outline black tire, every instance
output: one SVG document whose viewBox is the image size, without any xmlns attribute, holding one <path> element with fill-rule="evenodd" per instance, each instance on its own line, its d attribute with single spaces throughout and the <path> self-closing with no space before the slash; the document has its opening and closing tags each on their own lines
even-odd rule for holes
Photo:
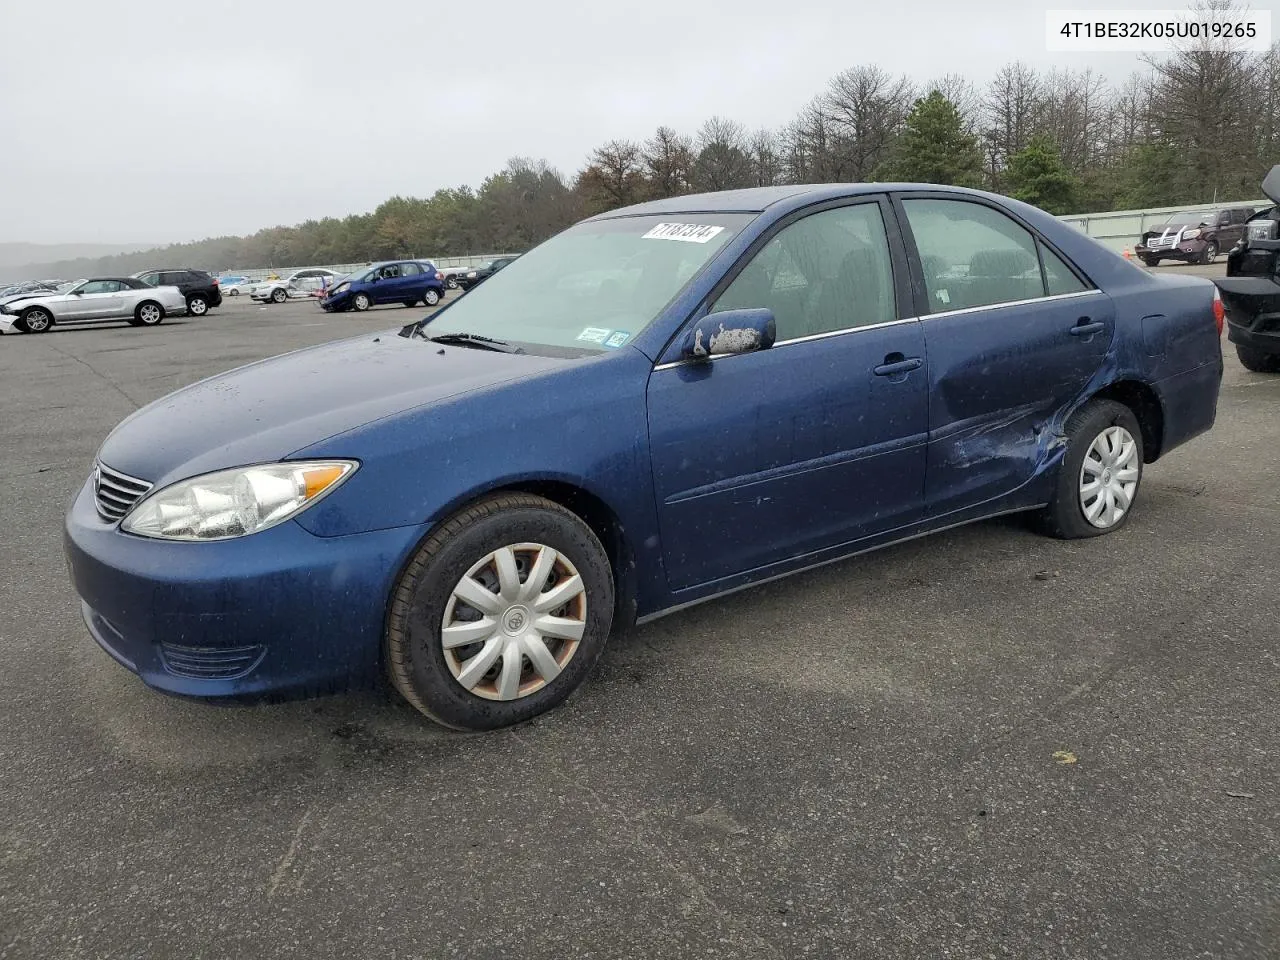
<svg viewBox="0 0 1280 960">
<path fill-rule="evenodd" d="M 1200 260 L 1200 264 L 1211 264 L 1215 261 L 1219 253 L 1218 243 L 1216 239 L 1211 239 L 1206 242 L 1206 246 L 1202 252 Z"/>
<path fill-rule="evenodd" d="M 277 288 L 271 291 L 270 299 L 273 303 L 280 304 L 285 302 L 288 298 L 288 293 L 282 288 Z"/>
<path fill-rule="evenodd" d="M 163 307 L 154 301 L 144 301 L 137 306 L 134 313 L 134 317 L 130 320 L 131 325 L 140 326 L 157 326 L 163 321 L 165 314 Z"/>
<path fill-rule="evenodd" d="M 409 563 L 393 594 L 384 649 L 386 669 L 392 684 L 411 705 L 437 723 L 459 730 L 490 730 L 526 721 L 562 703 L 586 677 L 602 652 L 611 629 L 614 606 L 614 584 L 608 555 L 590 528 L 579 517 L 557 504 L 535 495 L 517 493 L 492 496 L 465 508 L 437 528 Z M 548 545 L 575 567 L 585 589 L 584 632 L 556 677 L 524 696 L 505 701 L 485 698 L 464 687 L 452 673 L 441 642 L 444 615 L 456 586 L 475 564 L 503 546 L 528 543 Z M 506 618 L 511 610 L 497 615 L 497 621 Z M 522 668 L 532 670 L 526 657 Z"/>
<path fill-rule="evenodd" d="M 425 292 L 423 299 L 423 304 L 429 307 L 437 305 L 442 300 L 440 293 L 431 287 Z"/>
<path fill-rule="evenodd" d="M 206 315 L 209 311 L 209 305 L 207 299 L 202 295 L 194 295 L 187 298 L 187 305 L 188 313 L 193 316 L 200 317 Z"/>
<path fill-rule="evenodd" d="M 351 305 L 354 310 L 358 312 L 364 312 L 370 309 L 372 302 L 368 295 L 364 293 L 358 293 L 352 299 Z"/>
<path fill-rule="evenodd" d="M 459 285 L 457 279 L 453 276 L 446 277 L 445 284 L 447 289 L 458 289 Z"/>
<path fill-rule="evenodd" d="M 53 315 L 47 310 L 39 307 L 33 307 L 24 312 L 18 322 L 26 333 L 36 334 L 47 332 L 54 323 Z"/>
<path fill-rule="evenodd" d="M 1264 373 L 1280 373 L 1280 354 L 1270 353 L 1242 345 L 1236 344 L 1236 350 L 1237 356 L 1241 364 L 1247 369 L 1253 372 Z"/>
<path fill-rule="evenodd" d="M 232 287 L 228 292 L 228 296 L 229 295 L 233 297 L 239 296 L 240 291 L 236 288 Z"/>
<path fill-rule="evenodd" d="M 1040 527 L 1046 534 L 1062 539 L 1076 539 L 1099 536 L 1120 529 L 1127 523 L 1141 488 L 1144 455 L 1142 434 L 1138 420 L 1129 407 L 1111 400 L 1094 400 L 1085 404 L 1068 418 L 1064 430 L 1068 443 L 1066 455 L 1058 474 L 1053 499 L 1039 516 Z M 1138 474 L 1129 507 L 1112 526 L 1100 527 L 1090 522 L 1085 515 L 1080 489 L 1085 458 L 1096 439 L 1112 426 L 1125 428 L 1136 445 L 1136 467 Z"/>
<path fill-rule="evenodd" d="M 1160 258 L 1152 256 L 1143 256 L 1142 259 L 1145 265 L 1152 268 L 1157 267 L 1160 262 Z"/>
<path fill-rule="evenodd" d="M 403 302 L 403 306 L 407 308 L 411 308 L 417 305 L 418 301 L 414 300 L 407 300 Z"/>
</svg>

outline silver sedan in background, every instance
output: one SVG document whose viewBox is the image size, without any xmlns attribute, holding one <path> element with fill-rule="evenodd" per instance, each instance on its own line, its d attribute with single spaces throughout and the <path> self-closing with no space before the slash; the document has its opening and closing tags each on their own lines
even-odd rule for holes
<svg viewBox="0 0 1280 960">
<path fill-rule="evenodd" d="M 152 287 L 135 278 L 103 277 L 77 281 L 64 292 L 46 293 L 9 301 L 0 306 L 0 332 L 9 333 L 13 332 L 44 333 L 56 324 L 103 320 L 125 320 L 135 326 L 156 326 L 167 316 L 180 315 L 187 313 L 185 298 L 177 286 Z"/>
</svg>

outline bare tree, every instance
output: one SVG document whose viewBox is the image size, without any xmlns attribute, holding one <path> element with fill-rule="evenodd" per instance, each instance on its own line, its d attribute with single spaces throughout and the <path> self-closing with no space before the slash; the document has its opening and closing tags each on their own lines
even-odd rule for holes
<svg viewBox="0 0 1280 960">
<path fill-rule="evenodd" d="M 1002 68 L 988 86 L 983 99 L 987 160 L 993 186 L 998 189 L 1001 174 L 1010 157 L 1026 147 L 1038 127 L 1042 100 L 1041 80 L 1034 70 L 1020 61 Z"/>
<path fill-rule="evenodd" d="M 835 75 L 820 102 L 825 117 L 838 131 L 847 161 L 846 171 L 849 179 L 856 181 L 869 180 L 875 171 L 887 158 L 915 99 L 916 92 L 910 80 L 906 76 L 894 77 L 877 66 L 857 66 Z"/>
<path fill-rule="evenodd" d="M 795 183 L 841 182 L 850 180 L 850 151 L 847 138 L 830 118 L 823 103 L 822 96 L 813 99 L 782 132 L 779 139 L 787 179 Z"/>
<path fill-rule="evenodd" d="M 716 116 L 709 119 L 700 129 L 697 139 L 698 152 L 695 167 L 695 183 L 699 189 L 712 191 L 750 186 L 752 182 L 752 163 L 748 152 L 750 147 L 744 127 L 735 121 Z"/>
<path fill-rule="evenodd" d="M 612 140 L 593 151 L 589 165 L 579 176 L 580 186 L 587 195 L 592 209 L 596 212 L 628 205 L 642 200 L 644 190 L 644 180 L 641 164 L 641 147 L 632 140 Z"/>
<path fill-rule="evenodd" d="M 784 182 L 784 168 L 782 154 L 777 136 L 766 128 L 760 128 L 749 136 L 749 153 L 753 168 L 753 183 L 758 186 L 772 186 Z"/>
<path fill-rule="evenodd" d="M 660 126 L 642 147 L 641 158 L 650 196 L 660 198 L 675 196 L 688 193 L 692 188 L 694 156 L 690 139 L 667 126 Z"/>
</svg>

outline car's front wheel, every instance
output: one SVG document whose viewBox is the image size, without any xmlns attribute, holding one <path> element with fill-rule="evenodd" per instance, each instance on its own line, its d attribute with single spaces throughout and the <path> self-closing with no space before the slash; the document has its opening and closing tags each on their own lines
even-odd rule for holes
<svg viewBox="0 0 1280 960">
<path fill-rule="evenodd" d="M 371 306 L 371 301 L 367 294 L 359 293 L 352 300 L 352 306 L 356 311 L 361 312 L 367 311 Z"/>
<path fill-rule="evenodd" d="M 1207 242 L 1203 251 L 1201 262 L 1204 264 L 1210 264 L 1216 261 L 1219 251 L 1219 247 L 1216 239 L 1212 239 Z"/>
<path fill-rule="evenodd" d="M 582 682 L 602 652 L 613 621 L 614 585 L 609 557 L 591 529 L 574 514 L 555 503 L 528 493 L 500 494 L 473 504 L 439 526 L 410 562 L 393 595 L 385 645 L 386 666 L 393 685 L 415 708 L 442 725 L 465 730 L 488 730 L 525 721 L 558 705 Z"/>
<path fill-rule="evenodd" d="M 23 313 L 19 322 L 25 331 L 33 334 L 46 332 L 53 324 L 52 315 L 46 310 L 42 308 L 32 308 Z"/>
<path fill-rule="evenodd" d="M 1066 539 L 1100 536 L 1118 529 L 1127 521 L 1142 479 L 1144 453 L 1140 425 L 1130 408 L 1111 400 L 1093 400 L 1077 410 L 1066 422 L 1067 451 L 1059 472 L 1054 498 L 1041 514 L 1042 525 L 1049 534 Z"/>
<path fill-rule="evenodd" d="M 203 316 L 208 313 L 209 308 L 208 301 L 202 296 L 197 295 L 188 298 L 187 303 L 187 308 L 189 313 L 194 316 Z"/>
<path fill-rule="evenodd" d="M 1159 266 L 1160 261 L 1159 257 L 1149 256 L 1143 256 L 1142 259 L 1145 265 L 1152 268 Z"/>
<path fill-rule="evenodd" d="M 1248 370 L 1261 373 L 1280 373 L 1280 354 L 1266 352 L 1242 345 L 1236 344 L 1236 350 L 1239 361 Z"/>
<path fill-rule="evenodd" d="M 270 299 L 275 303 L 278 304 L 284 303 L 288 298 L 288 294 L 285 290 L 278 288 L 272 291 Z"/>
</svg>

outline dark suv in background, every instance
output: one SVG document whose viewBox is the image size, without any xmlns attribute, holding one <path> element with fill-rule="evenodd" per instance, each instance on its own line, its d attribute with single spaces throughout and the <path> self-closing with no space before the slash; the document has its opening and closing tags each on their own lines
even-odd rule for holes
<svg viewBox="0 0 1280 960">
<path fill-rule="evenodd" d="M 1256 211 L 1250 207 L 1232 207 L 1205 211 L 1177 212 L 1156 228 L 1145 231 L 1135 249 L 1138 256 L 1147 266 L 1154 267 L 1163 259 L 1173 259 L 1191 263 L 1212 263 L 1220 252 L 1230 250 L 1244 235 L 1246 222 Z"/>
<path fill-rule="evenodd" d="M 222 302 L 222 296 L 217 279 L 207 272 L 188 268 L 174 268 L 144 271 L 132 276 L 152 286 L 178 286 L 186 301 L 189 314 L 193 316 L 203 316 L 212 308 L 220 306 Z"/>
</svg>

